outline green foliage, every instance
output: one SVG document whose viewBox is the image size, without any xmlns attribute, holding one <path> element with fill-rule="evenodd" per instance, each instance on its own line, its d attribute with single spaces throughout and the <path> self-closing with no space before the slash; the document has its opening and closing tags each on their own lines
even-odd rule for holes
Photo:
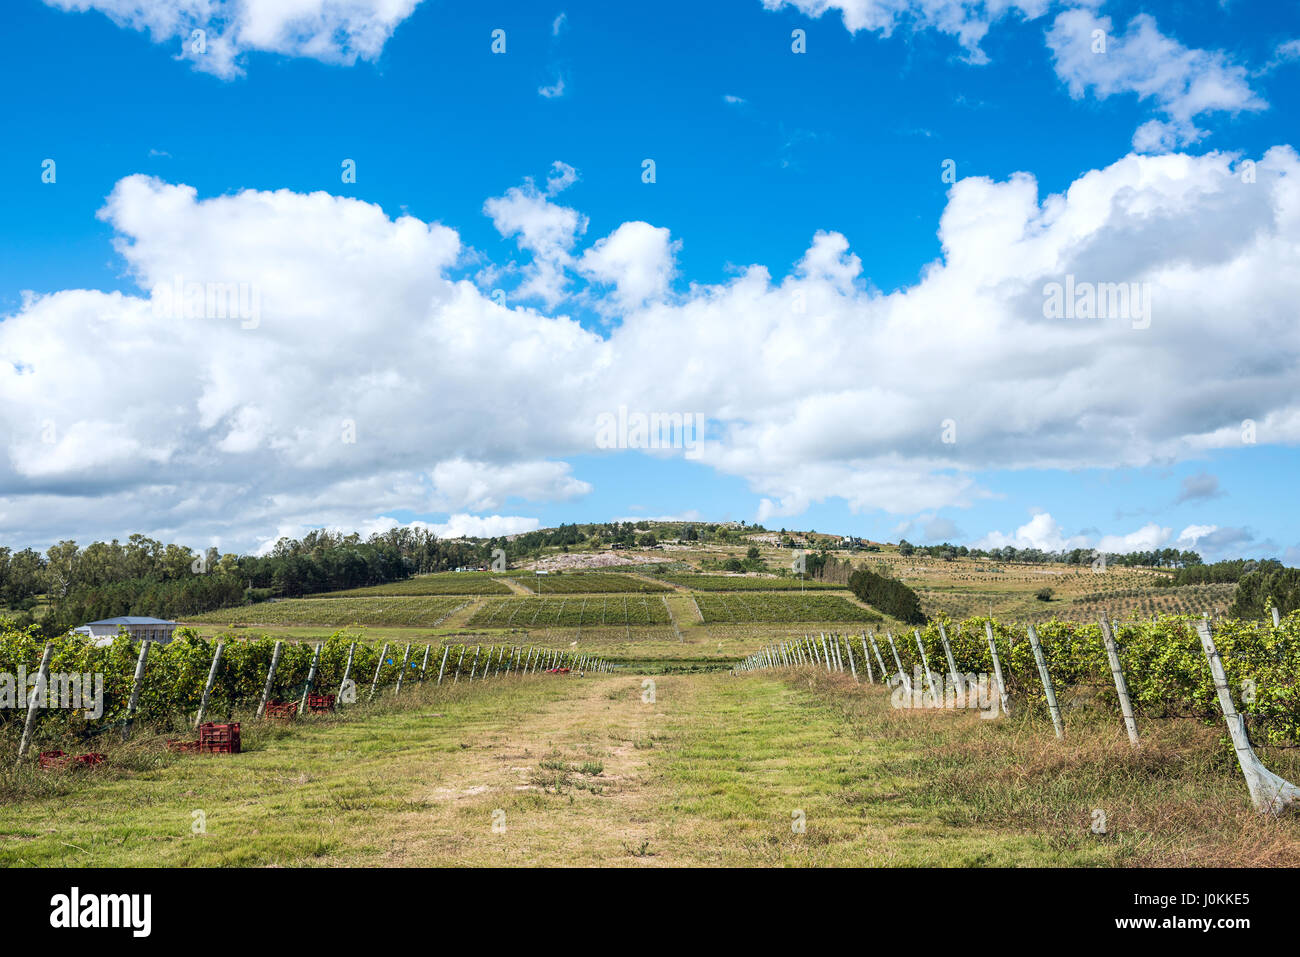
<svg viewBox="0 0 1300 957">
<path fill-rule="evenodd" d="M 1300 569 L 1284 567 L 1274 562 L 1246 574 L 1239 581 L 1233 604 L 1229 611 L 1230 615 L 1240 618 L 1258 618 L 1271 617 L 1271 609 L 1276 606 L 1281 614 L 1288 614 L 1300 607 Z"/>
<path fill-rule="evenodd" d="M 882 612 L 908 624 L 919 624 L 925 621 L 917 594 L 910 588 L 897 580 L 885 577 L 866 569 L 858 569 L 849 578 L 849 587 L 857 598 Z"/>
</svg>

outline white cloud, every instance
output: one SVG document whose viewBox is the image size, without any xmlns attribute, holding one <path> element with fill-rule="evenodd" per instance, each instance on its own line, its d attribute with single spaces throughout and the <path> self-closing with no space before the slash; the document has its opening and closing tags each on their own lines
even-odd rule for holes
<svg viewBox="0 0 1300 957">
<path fill-rule="evenodd" d="M 671 240 L 669 229 L 656 227 L 644 222 L 625 222 L 608 236 L 599 240 L 584 253 L 577 265 L 578 270 L 598 282 L 613 286 L 615 305 L 621 309 L 636 309 L 648 300 L 663 298 L 674 272 L 674 257 L 681 243 Z"/>
<path fill-rule="evenodd" d="M 98 10 L 122 27 L 148 32 L 153 42 L 174 44 L 179 58 L 188 60 L 197 69 L 228 79 L 244 72 L 239 61 L 248 50 L 316 59 L 330 64 L 353 65 L 358 59 L 375 61 L 396 27 L 411 14 L 421 0 L 44 0 L 48 5 L 67 11 Z M 200 42 L 194 37 L 195 30 L 204 31 Z"/>
<path fill-rule="evenodd" d="M 968 60 L 984 63 L 987 59 L 979 47 L 992 22 L 1013 13 L 1032 19 L 1044 14 L 1050 5 L 1049 0 L 761 0 L 767 10 L 778 10 L 790 5 L 809 17 L 818 18 L 828 12 L 838 12 L 849 32 L 868 31 L 890 36 L 896 28 L 931 29 L 953 36 L 966 49 Z"/>
<path fill-rule="evenodd" d="M 909 515 L 974 504 L 989 494 L 975 478 L 980 470 L 1165 465 L 1242 445 L 1241 422 L 1253 419 L 1259 445 L 1300 441 L 1300 327 L 1293 321 L 1300 280 L 1293 266 L 1300 239 L 1300 156 L 1277 147 L 1258 160 L 1256 183 L 1243 183 L 1235 156 L 1130 156 L 1081 176 L 1062 193 L 1041 198 L 1031 176 L 954 183 L 938 228 L 943 252 L 915 284 L 883 296 L 841 234 L 818 233 L 790 274 L 776 280 L 763 265 L 663 298 L 667 235 L 644 223 L 617 228 L 600 249 L 611 278 L 615 236 L 655 240 L 628 244 L 623 285 L 583 292 L 612 322 L 602 335 L 558 314 L 497 305 L 469 282 L 452 278 L 464 259 L 454 230 L 323 193 L 246 191 L 201 200 L 194 189 L 134 175 L 119 182 L 102 210 L 140 295 L 74 289 L 27 298 L 0 326 L 0 510 L 14 542 L 143 531 L 162 537 L 250 544 L 279 525 L 353 527 L 386 515 L 502 511 L 513 501 L 569 500 L 589 490 L 564 460 L 594 452 L 597 415 L 618 409 L 706 414 L 710 424 L 695 466 L 742 478 L 762 501 L 760 521 L 838 498 L 855 511 Z M 586 219 L 528 185 L 487 205 L 499 228 L 577 279 Z M 1122 319 L 1044 319 L 1044 285 L 1068 274 L 1085 281 L 1150 283 L 1153 306 L 1149 328 Z M 177 278 L 258 289 L 261 322 L 173 317 L 154 307 Z M 1011 536 L 1044 543 L 1071 539 L 1037 517 Z M 946 419 L 955 421 L 955 443 L 942 441 Z M 1117 384 L 1140 383 L 1140 400 Z"/>
<path fill-rule="evenodd" d="M 1165 118 L 1144 123 L 1134 135 L 1133 148 L 1147 152 L 1160 152 L 1198 141 L 1206 134 L 1195 125 L 1199 117 L 1209 113 L 1265 109 L 1266 103 L 1251 89 L 1246 69 L 1232 62 L 1224 52 L 1187 48 L 1178 41 L 1161 33 L 1154 18 L 1144 13 L 1132 17 L 1124 34 L 1116 34 L 1111 19 L 1082 8 L 1060 12 L 1047 33 L 1047 42 L 1053 54 L 1055 70 L 1076 100 L 1090 92 L 1099 99 L 1130 93 L 1153 104 Z M 1104 36 L 1104 52 L 1093 35 L 1099 30 Z"/>
<path fill-rule="evenodd" d="M 1068 536 L 1048 512 L 1040 512 L 1010 534 L 993 531 L 975 543 L 975 547 L 986 549 L 1013 547 L 1018 549 L 1033 548 L 1045 551 L 1067 551 L 1077 548 L 1086 548 L 1090 546 L 1087 537 L 1082 535 Z"/>
<path fill-rule="evenodd" d="M 531 501 L 565 501 L 580 498 L 592 491 L 592 485 L 571 476 L 571 468 L 567 463 L 539 461 L 494 465 L 459 458 L 439 463 L 432 471 L 434 506 L 437 511 L 479 511 L 500 508 L 508 498 L 521 498 Z"/>
<path fill-rule="evenodd" d="M 563 96 L 565 89 L 565 81 L 563 76 L 557 76 L 556 81 L 552 84 L 548 86 L 539 86 L 538 93 L 543 97 L 549 99 L 559 98 Z"/>
<path fill-rule="evenodd" d="M 441 538 L 478 537 L 483 538 L 513 535 L 535 530 L 541 526 L 536 518 L 494 515 L 488 516 L 477 516 L 465 514 L 451 515 L 447 522 L 431 525 L 432 530 Z"/>
</svg>

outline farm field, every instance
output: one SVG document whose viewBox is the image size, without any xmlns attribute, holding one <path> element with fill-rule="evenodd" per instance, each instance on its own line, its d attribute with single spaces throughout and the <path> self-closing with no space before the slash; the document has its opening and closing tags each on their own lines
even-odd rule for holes
<svg viewBox="0 0 1300 957">
<path fill-rule="evenodd" d="M 335 598 L 289 599 L 210 612 L 201 616 L 202 622 L 217 624 L 321 626 L 342 627 L 353 625 L 386 626 L 435 627 L 467 603 L 468 599 L 457 597 L 386 597 L 354 598 Z"/>
<path fill-rule="evenodd" d="M 662 598 L 644 595 L 594 596 L 577 595 L 565 598 L 536 597 L 532 598 L 519 597 L 486 601 L 469 619 L 469 627 L 522 627 L 624 625 L 644 625 L 669 624 L 670 617 Z"/>
<path fill-rule="evenodd" d="M 769 576 L 745 575 L 728 575 L 694 574 L 692 575 L 668 575 L 664 580 L 693 590 L 706 591 L 788 591 L 839 589 L 846 590 L 848 585 L 809 580 L 803 581 L 798 579 Z"/>
<path fill-rule="evenodd" d="M 511 589 L 497 574 L 477 572 L 448 572 L 415 576 L 404 581 L 304 596 L 308 598 L 336 598 L 359 597 L 462 595 L 503 595 L 511 593 Z"/>
<path fill-rule="evenodd" d="M 642 675 L 534 676 L 419 690 L 402 702 L 377 702 L 355 719 L 314 718 L 291 726 L 251 725 L 238 758 L 169 755 L 150 740 L 130 744 L 118 764 L 83 775 L 7 777 L 5 785 L 22 797 L 0 804 L 0 863 L 9 866 L 233 866 L 605 865 L 637 867 L 803 865 L 897 866 L 1300 865 L 1300 820 L 1261 820 L 1242 798 L 1240 773 L 1214 756 L 1218 733 L 1187 721 L 1152 727 L 1149 746 L 1135 752 L 1114 724 L 1092 726 L 1060 744 L 1032 717 L 983 721 L 974 714 L 893 710 L 885 689 L 809 669 L 804 671 L 659 677 L 653 702 L 644 701 Z M 1108 808 L 1108 834 L 1091 832 L 1092 808 Z M 1300 766 L 1293 753 L 1280 752 L 1273 765 L 1294 777 Z M 191 833 L 194 808 L 206 814 L 206 834 Z M 790 827 L 796 810 L 807 821 L 805 834 Z M 491 828 L 498 810 L 505 830 Z"/>
<path fill-rule="evenodd" d="M 643 579 L 626 572 L 565 572 L 542 575 L 515 574 L 508 576 L 521 586 L 540 595 L 559 594 L 638 593 L 657 593 L 669 591 L 669 587 L 660 583 Z"/>
<path fill-rule="evenodd" d="M 841 596 L 821 594 L 757 593 L 739 594 L 701 593 L 695 599 L 705 623 L 784 622 L 810 623 L 815 622 L 880 622 L 884 619 L 880 614 L 853 603 Z"/>
</svg>

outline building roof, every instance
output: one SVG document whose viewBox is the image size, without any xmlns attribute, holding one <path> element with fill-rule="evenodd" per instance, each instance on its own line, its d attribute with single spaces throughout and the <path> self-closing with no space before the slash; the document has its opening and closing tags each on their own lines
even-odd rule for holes
<svg viewBox="0 0 1300 957">
<path fill-rule="evenodd" d="M 150 617 L 122 616 L 88 623 L 88 625 L 124 625 L 128 626 L 135 625 L 139 626 L 146 625 L 177 625 L 174 622 Z"/>
</svg>

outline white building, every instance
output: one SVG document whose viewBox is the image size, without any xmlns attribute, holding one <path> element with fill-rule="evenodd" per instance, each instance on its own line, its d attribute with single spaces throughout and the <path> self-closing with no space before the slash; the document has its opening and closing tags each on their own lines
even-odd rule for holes
<svg viewBox="0 0 1300 957">
<path fill-rule="evenodd" d="M 147 617 L 124 616 L 89 623 L 73 629 L 73 632 L 90 636 L 96 645 L 109 645 L 122 629 L 138 640 L 149 640 L 164 644 L 171 640 L 173 631 L 178 626 L 176 622 Z"/>
</svg>

